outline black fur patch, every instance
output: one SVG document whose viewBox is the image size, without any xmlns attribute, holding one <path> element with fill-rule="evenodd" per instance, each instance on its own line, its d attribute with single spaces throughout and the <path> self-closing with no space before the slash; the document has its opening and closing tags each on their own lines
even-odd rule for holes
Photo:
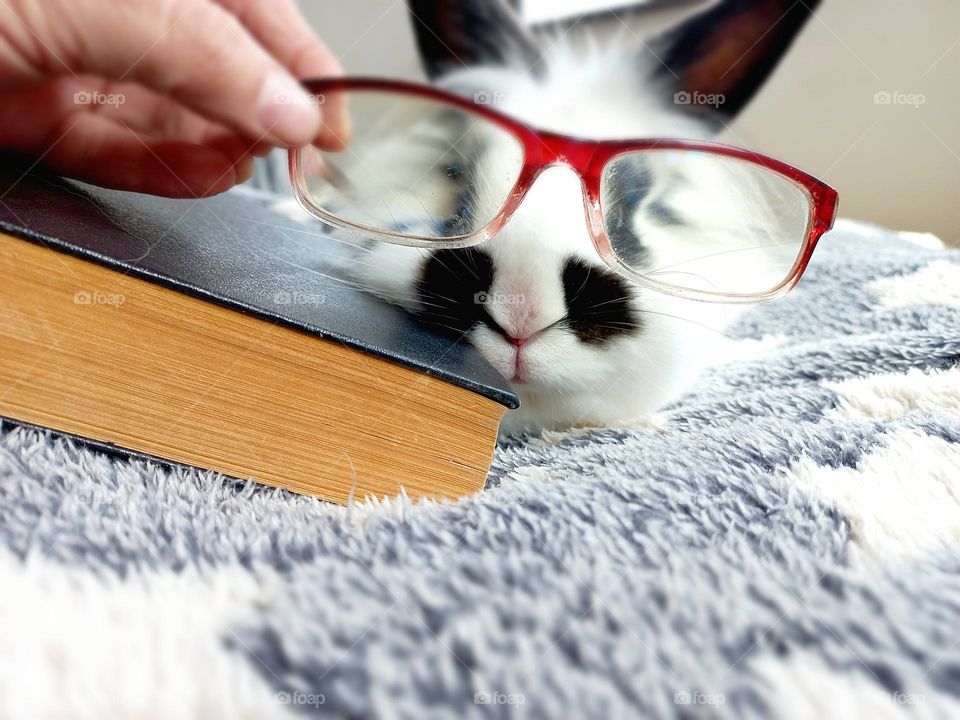
<svg viewBox="0 0 960 720">
<path fill-rule="evenodd" d="M 642 328 L 641 319 L 632 309 L 626 282 L 608 270 L 590 266 L 580 260 L 572 258 L 565 263 L 562 278 L 566 303 L 568 310 L 566 324 L 582 342 L 589 344 L 600 344 L 617 336 L 638 333 Z"/>
<path fill-rule="evenodd" d="M 456 336 L 462 335 L 479 322 L 493 324 L 486 312 L 484 304 L 488 292 L 493 283 L 493 259 L 485 252 L 476 248 L 435 250 L 424 265 L 417 286 L 418 297 L 422 305 L 420 318 L 443 332 Z"/>
</svg>

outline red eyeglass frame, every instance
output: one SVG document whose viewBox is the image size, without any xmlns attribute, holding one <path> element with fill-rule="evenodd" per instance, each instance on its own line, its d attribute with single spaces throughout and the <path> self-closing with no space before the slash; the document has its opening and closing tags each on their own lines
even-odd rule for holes
<svg viewBox="0 0 960 720">
<path fill-rule="evenodd" d="M 785 295 L 799 282 L 822 235 L 833 227 L 838 207 L 838 194 L 834 189 L 814 176 L 779 160 L 748 150 L 713 142 L 665 138 L 626 140 L 590 140 L 537 129 L 469 99 L 428 85 L 380 78 L 340 77 L 303 81 L 303 87 L 318 98 L 331 91 L 375 91 L 416 96 L 444 103 L 482 117 L 507 131 L 522 143 L 525 161 L 514 186 L 498 215 L 482 228 L 470 234 L 441 239 L 415 236 L 368 227 L 345 220 L 314 204 L 304 179 L 300 148 L 289 151 L 290 178 L 297 199 L 305 209 L 333 226 L 361 232 L 370 237 L 398 244 L 437 248 L 461 248 L 478 244 L 496 236 L 511 218 L 540 174 L 548 168 L 559 165 L 567 166 L 579 175 L 583 189 L 586 224 L 595 248 L 607 265 L 638 283 L 659 291 L 696 300 L 733 303 L 769 302 Z M 604 229 L 600 199 L 603 171 L 608 162 L 621 154 L 647 150 L 683 150 L 704 152 L 736 159 L 766 168 L 788 179 L 805 191 L 811 202 L 804 243 L 787 277 L 769 292 L 752 294 L 731 294 L 687 289 L 652 280 L 623 262 L 614 252 Z"/>
</svg>

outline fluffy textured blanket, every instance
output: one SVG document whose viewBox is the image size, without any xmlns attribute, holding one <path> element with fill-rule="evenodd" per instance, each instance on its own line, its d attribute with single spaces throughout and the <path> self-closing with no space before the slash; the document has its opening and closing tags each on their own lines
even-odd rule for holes
<svg viewBox="0 0 960 720">
<path fill-rule="evenodd" d="M 111 458 L 52 435 L 6 425 L 0 439 L 0 715 L 4 718 L 266 718 L 298 716 L 430 718 L 515 716 L 537 718 L 710 717 L 851 718 L 960 717 L 960 253 L 920 247 L 879 229 L 846 223 L 823 240 L 807 276 L 790 298 L 751 310 L 733 332 L 753 356 L 716 368 L 672 410 L 661 432 L 643 427 L 587 430 L 515 439 L 500 445 L 487 492 L 452 505 L 389 503 L 342 508 L 201 473 Z"/>
</svg>

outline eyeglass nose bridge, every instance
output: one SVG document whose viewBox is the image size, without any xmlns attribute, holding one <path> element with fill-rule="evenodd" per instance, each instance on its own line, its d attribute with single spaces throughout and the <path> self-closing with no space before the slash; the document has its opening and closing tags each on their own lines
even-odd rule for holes
<svg viewBox="0 0 960 720">
<path fill-rule="evenodd" d="M 537 134 L 538 163 L 541 169 L 560 164 L 569 166 L 582 176 L 586 173 L 599 146 L 598 141 L 583 140 L 554 133 L 542 131 Z"/>
<path fill-rule="evenodd" d="M 524 189 L 510 203 L 509 214 L 516 210 L 537 179 L 545 170 L 555 167 L 564 167 L 573 172 L 579 179 L 584 206 L 585 222 L 595 248 L 605 262 L 612 265 L 617 262 L 609 239 L 604 228 L 600 199 L 600 189 L 602 169 L 606 159 L 600 151 L 603 145 L 600 141 L 584 140 L 540 130 L 527 146 L 527 164 L 518 185 Z"/>
</svg>

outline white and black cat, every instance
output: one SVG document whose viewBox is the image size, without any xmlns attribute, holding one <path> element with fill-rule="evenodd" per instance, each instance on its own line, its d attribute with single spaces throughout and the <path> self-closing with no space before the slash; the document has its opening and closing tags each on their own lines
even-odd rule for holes
<svg viewBox="0 0 960 720">
<path fill-rule="evenodd" d="M 433 251 L 385 244 L 366 244 L 351 271 L 352 278 L 380 297 L 403 306 L 437 327 L 469 340 L 512 384 L 523 404 L 504 420 L 504 431 L 616 423 L 649 417 L 684 391 L 703 368 L 717 359 L 723 330 L 740 310 L 737 306 L 691 301 L 641 288 L 613 273 L 598 257 L 585 225 L 582 188 L 571 170 L 553 166 L 539 177 L 518 211 L 495 238 L 471 248 Z M 495 100 L 497 110 L 538 128 L 591 139 L 710 138 L 750 100 L 800 30 L 816 3 L 790 0 L 722 0 L 646 45 L 635 38 L 603 47 L 595 41 L 578 48 L 555 33 L 540 38 L 522 26 L 513 11 L 497 0 L 410 1 L 409 5 L 421 53 L 432 81 L 444 88 L 482 101 Z M 723 103 L 679 103 L 676 99 L 722 95 Z M 497 157 L 477 160 L 488 174 L 496 171 Z M 705 208 L 680 208 L 688 213 L 705 212 Z M 702 177 L 698 182 L 718 182 L 717 178 Z"/>
</svg>

